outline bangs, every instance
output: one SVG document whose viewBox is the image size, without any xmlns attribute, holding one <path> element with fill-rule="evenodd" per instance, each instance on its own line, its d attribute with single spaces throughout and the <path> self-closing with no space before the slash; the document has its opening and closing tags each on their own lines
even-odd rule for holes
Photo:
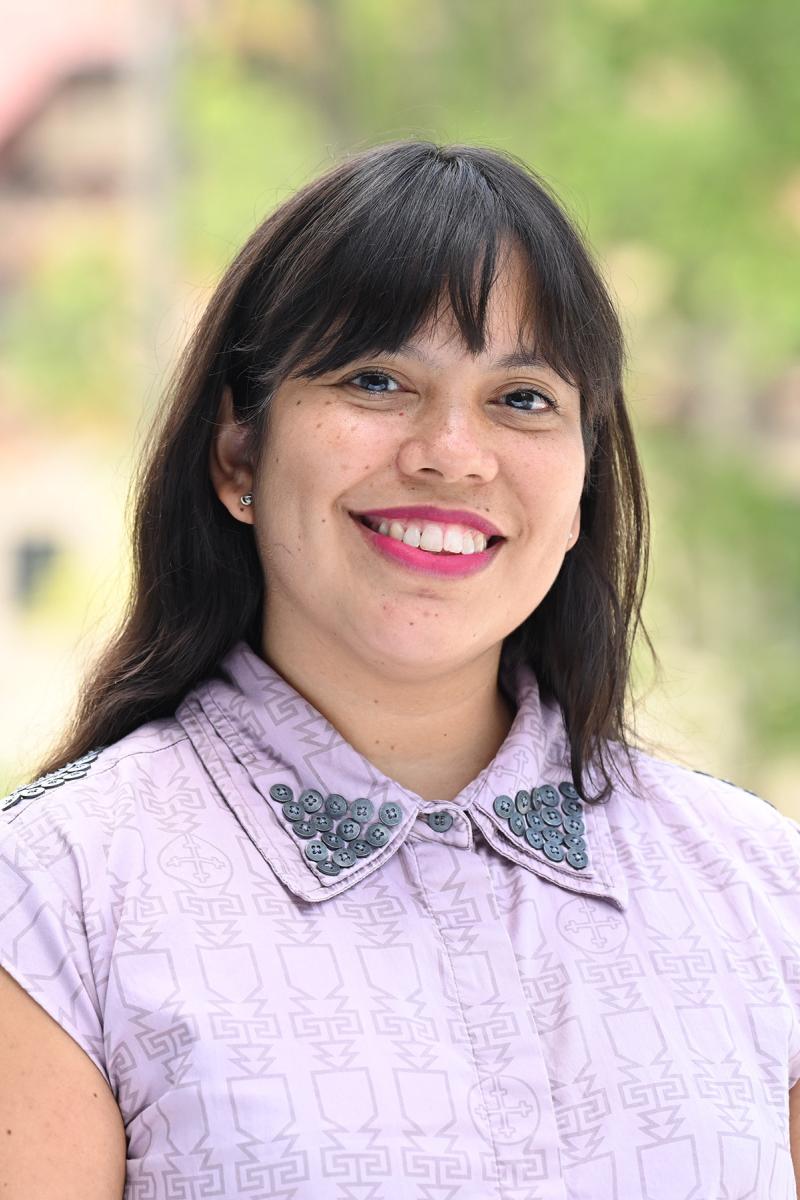
<svg viewBox="0 0 800 1200">
<path fill-rule="evenodd" d="M 518 252 L 524 271 L 523 301 L 517 348 L 535 354 L 581 393 L 583 421 L 588 434 L 612 408 L 621 385 L 622 335 L 615 309 L 580 237 L 542 180 L 515 158 L 474 147 L 402 142 L 381 146 L 340 164 L 277 210 L 244 253 L 253 268 L 236 298 L 236 320 L 222 370 L 234 387 L 235 402 L 243 414 L 269 409 L 270 397 L 285 378 L 322 376 L 366 355 L 400 352 L 416 334 L 448 314 L 470 355 L 485 353 L 488 298 L 511 250 Z"/>
<path fill-rule="evenodd" d="M 610 408 L 620 373 L 621 332 L 608 297 L 574 228 L 536 175 L 511 160 L 467 147 L 440 148 L 424 143 L 401 143 L 359 156 L 296 196 L 271 247 L 269 268 L 259 281 L 248 345 L 236 346 L 250 362 L 246 404 L 266 404 L 273 389 L 290 376 L 316 378 L 371 353 L 397 353 L 424 327 L 451 313 L 466 350 L 474 356 L 485 351 L 487 310 L 491 291 L 511 249 L 519 252 L 526 276 L 518 348 L 534 352 L 581 393 L 584 418 L 589 425 Z"/>
</svg>

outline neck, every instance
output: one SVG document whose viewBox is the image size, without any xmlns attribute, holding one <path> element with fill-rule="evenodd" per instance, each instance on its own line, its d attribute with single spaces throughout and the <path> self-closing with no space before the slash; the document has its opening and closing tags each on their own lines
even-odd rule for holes
<svg viewBox="0 0 800 1200">
<path fill-rule="evenodd" d="M 271 637 L 266 627 L 261 651 L 264 659 L 328 720 L 344 739 L 386 776 L 428 801 L 450 801 L 492 761 L 508 733 L 514 718 L 514 709 L 498 687 L 499 645 L 478 659 L 421 679 L 393 677 L 383 666 L 380 670 L 312 643 Z"/>
</svg>

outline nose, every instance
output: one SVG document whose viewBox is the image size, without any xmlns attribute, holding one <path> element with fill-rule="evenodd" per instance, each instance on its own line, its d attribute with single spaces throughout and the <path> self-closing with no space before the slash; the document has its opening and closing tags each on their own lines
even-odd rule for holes
<svg viewBox="0 0 800 1200">
<path fill-rule="evenodd" d="M 485 483 L 493 479 L 498 469 L 497 455 L 492 443 L 492 429 L 479 409 L 466 401 L 463 396 L 454 395 L 426 405 L 409 436 L 403 441 L 398 454 L 398 465 L 401 471 L 410 476 L 434 473 L 447 482 L 456 482 L 465 478 Z"/>
</svg>

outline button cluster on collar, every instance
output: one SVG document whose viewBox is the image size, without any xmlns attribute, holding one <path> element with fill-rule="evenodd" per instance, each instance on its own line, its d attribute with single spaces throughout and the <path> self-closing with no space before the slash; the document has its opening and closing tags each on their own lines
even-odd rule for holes
<svg viewBox="0 0 800 1200">
<path fill-rule="evenodd" d="M 77 759 L 70 762 L 53 772 L 44 775 L 28 784 L 22 785 L 0 802 L 0 811 L 5 811 L 14 807 L 24 800 L 32 799 L 41 796 L 51 789 L 61 786 L 73 780 L 83 778 L 87 773 L 102 751 L 102 747 L 89 751 Z"/>
<path fill-rule="evenodd" d="M 361 859 L 367 858 L 390 841 L 394 829 L 401 821 L 404 814 L 402 806 L 394 801 L 383 802 L 376 812 L 374 804 L 363 796 L 349 802 L 340 794 L 332 793 L 326 797 L 319 791 L 312 788 L 303 790 L 295 801 L 293 789 L 287 784 L 277 783 L 269 788 L 270 797 L 279 805 L 281 815 L 300 843 L 304 843 L 304 855 L 310 866 L 325 876 L 335 876 L 353 867 Z"/>
<path fill-rule="evenodd" d="M 584 837 L 583 805 L 572 782 L 562 782 L 557 785 L 547 784 L 529 790 L 519 789 L 513 799 L 507 795 L 497 795 L 492 806 L 495 814 L 503 820 L 514 837 L 522 839 L 533 849 L 540 852 L 552 863 L 566 862 L 576 870 L 584 870 L 588 865 L 589 860 Z"/>
</svg>

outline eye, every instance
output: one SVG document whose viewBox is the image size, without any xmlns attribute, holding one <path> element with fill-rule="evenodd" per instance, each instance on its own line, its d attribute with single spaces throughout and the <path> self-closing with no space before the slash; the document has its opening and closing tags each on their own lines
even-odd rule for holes
<svg viewBox="0 0 800 1200">
<path fill-rule="evenodd" d="M 526 388 L 503 394 L 502 399 L 512 398 L 512 403 L 508 406 L 518 411 L 527 412 L 553 411 L 558 413 L 559 407 L 556 401 L 545 393 L 535 389 Z"/>
<path fill-rule="evenodd" d="M 402 390 L 396 380 L 385 372 L 372 370 L 359 372 L 345 381 L 361 390 L 376 395 L 386 394 L 391 390 L 380 386 L 385 382 L 395 384 L 395 390 Z M 367 381 L 366 385 L 359 384 L 359 380 Z"/>
</svg>

